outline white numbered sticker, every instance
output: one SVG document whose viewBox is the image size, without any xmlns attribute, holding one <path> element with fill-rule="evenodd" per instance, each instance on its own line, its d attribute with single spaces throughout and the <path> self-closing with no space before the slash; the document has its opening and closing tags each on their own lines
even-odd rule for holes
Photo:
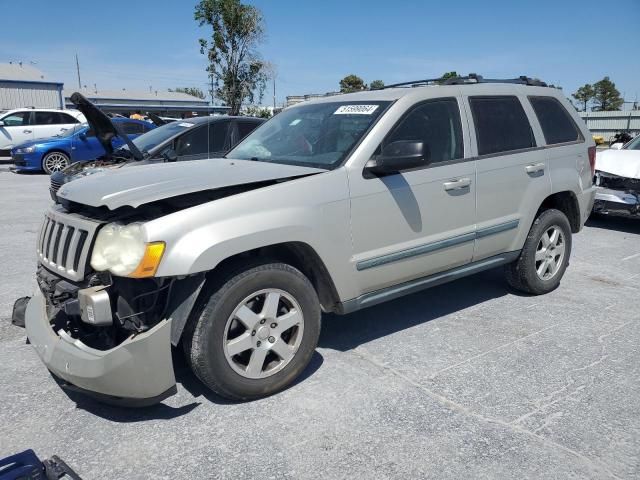
<svg viewBox="0 0 640 480">
<path fill-rule="evenodd" d="M 177 124 L 182 127 L 186 127 L 188 128 L 193 126 L 195 124 L 191 123 L 184 122 Z"/>
<path fill-rule="evenodd" d="M 334 113 L 335 115 L 340 114 L 352 114 L 371 115 L 378 107 L 378 105 L 343 105 L 338 108 Z"/>
</svg>

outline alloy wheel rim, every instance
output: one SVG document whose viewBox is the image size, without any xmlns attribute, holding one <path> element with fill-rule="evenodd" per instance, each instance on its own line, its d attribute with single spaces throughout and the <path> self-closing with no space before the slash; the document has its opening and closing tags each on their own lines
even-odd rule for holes
<svg viewBox="0 0 640 480">
<path fill-rule="evenodd" d="M 68 163 L 67 159 L 64 155 L 57 153 L 49 154 L 45 160 L 45 164 L 47 168 L 50 172 L 56 172 L 60 171 L 66 167 Z"/>
<path fill-rule="evenodd" d="M 263 289 L 248 296 L 238 304 L 226 322 L 223 341 L 223 347 L 225 358 L 234 371 L 245 378 L 258 379 L 269 377 L 280 371 L 290 363 L 300 346 L 304 328 L 304 318 L 299 304 L 291 294 L 279 289 Z"/>
<path fill-rule="evenodd" d="M 553 225 L 546 230 L 541 237 L 538 243 L 535 255 L 535 266 L 538 277 L 542 280 L 546 281 L 552 279 L 558 272 L 563 261 L 565 253 L 565 238 L 563 232 L 557 225 Z"/>
</svg>

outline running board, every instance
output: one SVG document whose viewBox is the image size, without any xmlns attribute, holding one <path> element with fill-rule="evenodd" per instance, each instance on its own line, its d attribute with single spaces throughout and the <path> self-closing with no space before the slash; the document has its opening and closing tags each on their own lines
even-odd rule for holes
<svg viewBox="0 0 640 480">
<path fill-rule="evenodd" d="M 516 260 L 520 254 L 520 251 L 513 251 L 494 256 L 443 272 L 432 275 L 364 294 L 353 299 L 338 304 L 336 311 L 341 314 L 347 314 L 368 307 L 394 299 L 429 288 L 462 278 L 479 272 L 510 263 Z"/>
</svg>

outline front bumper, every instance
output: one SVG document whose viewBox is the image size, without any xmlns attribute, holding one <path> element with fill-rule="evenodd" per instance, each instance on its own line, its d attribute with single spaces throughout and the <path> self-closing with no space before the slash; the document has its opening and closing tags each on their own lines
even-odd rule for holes
<svg viewBox="0 0 640 480">
<path fill-rule="evenodd" d="M 594 212 L 613 216 L 636 217 L 640 217 L 640 193 L 633 193 L 629 191 L 615 190 L 602 187 L 597 187 L 593 209 Z"/>
<path fill-rule="evenodd" d="M 163 321 L 147 331 L 130 337 L 116 347 L 103 351 L 89 347 L 77 339 L 72 338 L 63 330 L 55 332 L 50 324 L 45 298 L 38 287 L 27 307 L 25 317 L 27 335 L 43 362 L 54 375 L 86 393 L 93 394 L 100 400 L 136 406 L 143 406 L 157 403 L 176 392 L 175 379 L 172 361 L 170 340 L 171 320 Z"/>
<path fill-rule="evenodd" d="M 42 170 L 40 156 L 41 158 L 41 153 L 37 152 L 27 154 L 19 153 L 12 153 L 11 157 L 13 162 L 13 167 L 11 167 L 11 170 L 18 171 L 38 171 Z"/>
</svg>

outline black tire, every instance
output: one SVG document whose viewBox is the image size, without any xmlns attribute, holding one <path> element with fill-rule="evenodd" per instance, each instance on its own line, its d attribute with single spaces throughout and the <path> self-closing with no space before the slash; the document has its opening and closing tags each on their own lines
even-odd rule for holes
<svg viewBox="0 0 640 480">
<path fill-rule="evenodd" d="M 233 400 L 250 400 L 270 395 L 282 390 L 292 383 L 303 371 L 311 359 L 317 345 L 321 326 L 321 312 L 318 297 L 310 281 L 298 270 L 286 264 L 280 263 L 269 263 L 234 272 L 219 284 L 211 287 L 204 293 L 205 303 L 199 315 L 191 321 L 184 334 L 183 345 L 188 362 L 196 376 L 208 387 L 220 396 Z M 279 289 L 291 295 L 298 303 L 302 312 L 304 323 L 301 340 L 297 350 L 289 362 L 280 370 L 265 378 L 247 378 L 234 370 L 225 356 L 223 344 L 227 337 L 227 321 L 244 299 L 263 289 Z"/>
<path fill-rule="evenodd" d="M 515 289 L 529 294 L 538 295 L 549 293 L 558 287 L 568 265 L 572 246 L 571 228 L 569 221 L 564 213 L 555 209 L 550 209 L 542 212 L 535 220 L 530 230 L 520 255 L 516 261 L 505 266 L 505 273 L 508 284 Z M 564 253 L 556 272 L 550 279 L 543 279 L 538 274 L 536 266 L 536 251 L 543 235 L 552 227 L 559 227 L 564 239 Z"/>
<path fill-rule="evenodd" d="M 42 159 L 42 167 L 43 171 L 49 175 L 53 174 L 52 173 L 60 171 L 65 168 L 70 164 L 70 160 L 69 156 L 65 153 L 60 151 L 52 151 L 45 154 Z"/>
</svg>

